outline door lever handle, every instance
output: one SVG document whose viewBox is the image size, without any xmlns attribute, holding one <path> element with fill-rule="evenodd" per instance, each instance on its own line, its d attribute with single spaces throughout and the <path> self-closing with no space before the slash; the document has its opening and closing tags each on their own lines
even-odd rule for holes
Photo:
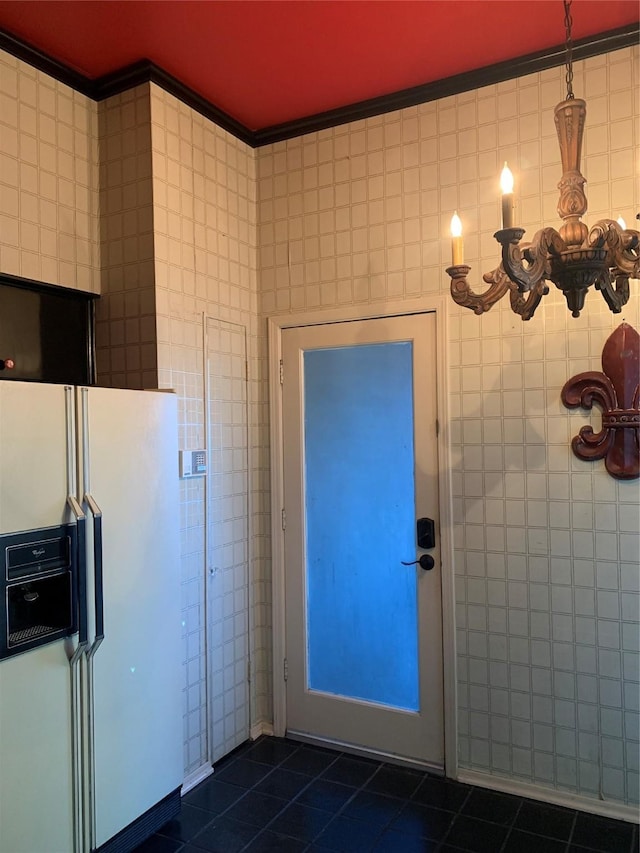
<svg viewBox="0 0 640 853">
<path fill-rule="evenodd" d="M 414 565 L 419 564 L 423 570 L 428 571 L 434 568 L 435 562 L 433 557 L 429 554 L 422 554 L 418 560 L 413 561 L 409 562 L 401 561 L 401 564 L 405 566 L 410 566 Z"/>
</svg>

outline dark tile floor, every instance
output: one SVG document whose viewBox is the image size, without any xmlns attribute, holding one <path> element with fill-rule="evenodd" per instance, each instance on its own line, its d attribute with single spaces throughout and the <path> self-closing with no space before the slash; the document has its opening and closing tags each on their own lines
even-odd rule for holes
<svg viewBox="0 0 640 853">
<path fill-rule="evenodd" d="M 639 829 L 634 825 L 449 781 L 427 773 L 275 738 L 264 738 L 243 746 L 216 765 L 214 774 L 183 798 L 181 815 L 137 849 L 136 853 L 272 853 L 343 851 L 347 853 L 455 853 L 461 851 L 484 853 L 637 853 Z"/>
</svg>

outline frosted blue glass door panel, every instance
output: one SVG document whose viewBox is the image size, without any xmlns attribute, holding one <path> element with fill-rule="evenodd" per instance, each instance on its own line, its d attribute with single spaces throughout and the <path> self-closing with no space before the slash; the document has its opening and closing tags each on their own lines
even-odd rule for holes
<svg viewBox="0 0 640 853">
<path fill-rule="evenodd" d="M 412 342 L 395 342 L 304 351 L 303 371 L 304 395 L 304 466 L 306 530 L 307 689 L 411 711 L 419 711 L 419 690 L 416 570 L 400 563 L 415 553 L 414 432 Z"/>
</svg>

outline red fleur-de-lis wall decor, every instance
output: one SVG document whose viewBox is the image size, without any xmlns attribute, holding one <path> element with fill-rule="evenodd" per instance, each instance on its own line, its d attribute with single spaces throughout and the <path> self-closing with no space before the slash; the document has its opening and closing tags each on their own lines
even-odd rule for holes
<svg viewBox="0 0 640 853">
<path fill-rule="evenodd" d="M 589 425 L 583 426 L 572 440 L 573 453 L 580 459 L 589 460 L 604 459 L 606 468 L 611 476 L 624 480 L 638 478 L 640 474 L 640 334 L 631 326 L 624 322 L 617 327 L 604 344 L 602 355 L 602 373 L 593 371 L 581 373 L 568 380 L 562 390 L 561 395 L 564 405 L 570 408 L 584 407 L 590 410 L 595 402 L 602 410 L 602 428 L 598 433 Z"/>
</svg>

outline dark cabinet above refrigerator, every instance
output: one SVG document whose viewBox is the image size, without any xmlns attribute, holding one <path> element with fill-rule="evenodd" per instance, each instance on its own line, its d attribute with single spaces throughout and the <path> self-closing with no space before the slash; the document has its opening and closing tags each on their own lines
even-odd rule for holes
<svg viewBox="0 0 640 853">
<path fill-rule="evenodd" d="M 96 296 L 80 291 L 41 283 L 0 273 L 0 380 L 14 380 L 87 385 L 95 384 L 94 307 Z"/>
</svg>

